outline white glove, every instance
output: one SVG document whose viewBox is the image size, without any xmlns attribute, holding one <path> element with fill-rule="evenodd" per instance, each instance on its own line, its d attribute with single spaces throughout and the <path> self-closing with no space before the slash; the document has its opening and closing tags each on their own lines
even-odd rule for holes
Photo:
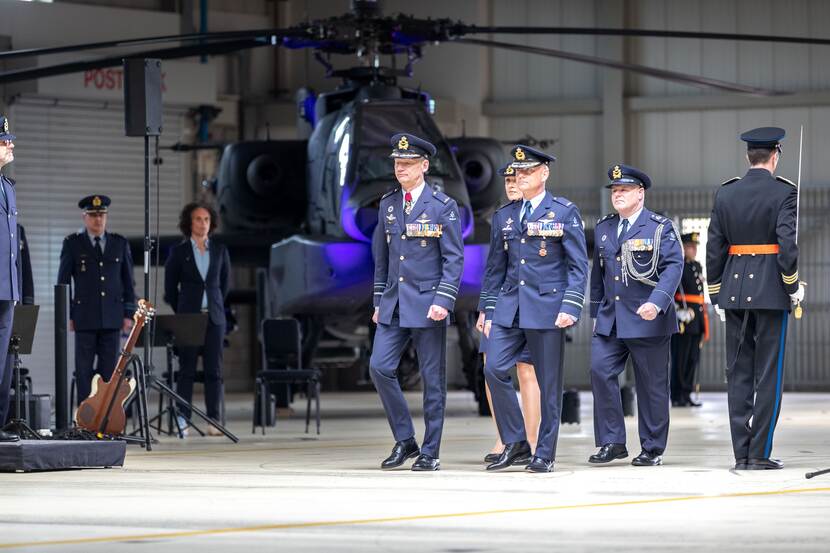
<svg viewBox="0 0 830 553">
<path fill-rule="evenodd" d="M 805 293 L 805 287 L 804 283 L 799 283 L 799 286 L 796 292 L 790 294 L 791 301 L 793 305 L 796 305 L 802 301 L 803 301 Z"/>
<path fill-rule="evenodd" d="M 720 319 L 721 321 L 725 323 L 726 318 L 725 313 L 726 312 L 717 305 L 715 305 L 714 308 L 716 313 Z"/>
</svg>

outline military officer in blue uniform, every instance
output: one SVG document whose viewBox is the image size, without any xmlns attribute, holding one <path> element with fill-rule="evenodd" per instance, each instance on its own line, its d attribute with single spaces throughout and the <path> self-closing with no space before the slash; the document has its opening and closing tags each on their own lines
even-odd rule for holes
<svg viewBox="0 0 830 553">
<path fill-rule="evenodd" d="M 442 192 L 427 185 L 424 176 L 429 167 L 429 157 L 437 153 L 434 145 L 409 133 L 399 133 L 391 138 L 395 177 L 402 186 L 381 197 L 378 223 L 373 238 L 373 255 L 375 262 L 373 301 L 374 308 L 373 321 L 377 326 L 370 362 L 370 372 L 384 407 L 396 442 L 391 454 L 380 466 L 385 469 L 400 467 L 409 458 L 418 457 L 411 469 L 418 471 L 440 470 L 439 452 L 446 398 L 446 337 L 449 315 L 455 305 L 463 267 L 463 245 L 459 211 L 456 202 Z M 410 339 L 414 343 L 424 388 L 425 434 L 422 447 L 418 446 L 411 417 L 396 375 L 402 353 Z"/>
<path fill-rule="evenodd" d="M 529 350 L 526 345 L 516 362 L 517 374 L 522 401 L 521 403 L 528 443 L 533 451 L 536 446 L 541 415 L 540 392 Z M 486 289 L 482 286 L 478 307 L 479 315 L 476 326 L 477 330 L 481 333 L 479 346 L 479 350 L 486 364 L 488 338 L 484 333 L 484 327 L 486 319 L 487 294 Z M 508 202 L 522 200 L 522 194 L 516 183 L 516 171 L 512 166 L 512 162 L 501 168 L 500 173 L 505 181 L 505 192 Z M 490 464 L 498 460 L 505 447 L 497 433 L 496 443 L 490 453 L 484 456 L 484 463 Z M 492 417 L 495 424 L 495 417 L 491 393 L 485 382 L 485 389 Z M 487 277 L 485 273 L 482 283 L 486 281 Z"/>
<path fill-rule="evenodd" d="M 11 370 L 11 365 L 7 362 L 8 348 L 13 323 L 14 305 L 21 299 L 19 285 L 18 262 L 19 245 L 17 231 L 17 207 L 13 180 L 0 172 L 0 217 L 4 222 L 0 226 L 0 374 L 0 382 L 5 389 L 5 393 L 1 394 L 0 412 L 7 413 L 9 397 L 8 388 L 11 381 L 11 374 L 5 374 Z M 0 171 L 14 160 L 14 135 L 9 132 L 9 120 L 0 114 Z M 0 442 L 17 441 L 18 435 L 0 430 Z"/>
<path fill-rule="evenodd" d="M 683 268 L 683 256 L 678 235 L 671 221 L 644 207 L 645 191 L 652 185 L 649 176 L 638 169 L 620 164 L 608 170 L 612 204 L 617 212 L 600 219 L 595 228 L 595 244 L 591 277 L 591 317 L 595 319 L 591 348 L 591 381 L 594 400 L 594 425 L 595 441 L 600 450 L 589 458 L 589 463 L 604 463 L 627 457 L 625 426 L 618 379 L 630 356 L 635 370 L 641 452 L 631 463 L 636 466 L 655 466 L 661 464 L 668 436 L 670 403 L 669 394 L 670 337 L 678 331 L 674 301 L 674 296 L 680 282 Z"/>
<path fill-rule="evenodd" d="M 558 435 L 563 384 L 564 329 L 578 322 L 583 308 L 588 266 L 584 225 L 577 207 L 567 199 L 554 196 L 544 189 L 550 173 L 549 164 L 555 161 L 554 157 L 524 145 L 517 145 L 511 150 L 512 163 L 523 198 L 501 208 L 494 213 L 486 275 L 485 333 L 489 337 L 485 374 L 491 393 L 499 433 L 505 448 L 498 460 L 486 467 L 491 471 L 524 464 L 527 471 L 544 473 L 553 471 Z M 536 449 L 532 458 L 522 415 L 509 373 L 524 346 L 528 347 L 540 388 L 541 418 Z"/>
<path fill-rule="evenodd" d="M 109 197 L 102 195 L 91 195 L 80 200 L 78 205 L 83 211 L 84 229 L 65 238 L 60 256 L 58 284 L 73 284 L 70 305 L 70 324 L 75 333 L 75 377 L 79 403 L 89 396 L 94 373 L 100 374 L 105 380 L 109 380 L 116 364 L 121 332 L 129 331 L 136 306 L 133 276 L 133 264 L 128 242 L 123 236 L 106 231 L 108 206 L 112 203 Z M 92 368 L 97 356 L 97 367 Z"/>
<path fill-rule="evenodd" d="M 708 231 L 707 252 L 708 293 L 721 318 L 726 321 L 726 350 L 729 416 L 736 470 L 782 469 L 784 463 L 771 457 L 775 427 L 780 414 L 783 385 L 783 363 L 789 312 L 792 306 L 800 303 L 804 296 L 804 285 L 799 281 L 796 214 L 798 191 L 794 183 L 780 176 L 773 176 L 781 155 L 781 142 L 786 134 L 783 128 L 765 127 L 743 133 L 740 138 L 747 143 L 747 157 L 750 167 L 744 177 L 736 177 L 724 182 L 716 194 Z"/>
</svg>

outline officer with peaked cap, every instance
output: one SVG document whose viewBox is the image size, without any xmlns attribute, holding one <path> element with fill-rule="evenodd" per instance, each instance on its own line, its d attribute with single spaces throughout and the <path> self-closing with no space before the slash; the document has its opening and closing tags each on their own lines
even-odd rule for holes
<svg viewBox="0 0 830 553">
<path fill-rule="evenodd" d="M 459 210 L 455 200 L 427 184 L 424 177 L 429 167 L 429 157 L 436 155 L 436 148 L 430 143 L 409 133 L 400 133 L 392 137 L 394 172 L 400 187 L 384 195 L 380 201 L 378 224 L 374 232 L 372 248 L 375 265 L 373 298 L 374 312 L 372 319 L 377 325 L 370 362 L 370 371 L 383 405 L 396 442 L 389 457 L 381 463 L 381 469 L 399 468 L 407 459 L 418 457 L 411 469 L 417 471 L 435 471 L 440 469 L 439 453 L 446 399 L 446 339 L 449 316 L 455 305 L 463 267 L 463 244 Z M 402 353 L 410 340 L 414 343 L 424 388 L 425 437 L 420 448 L 417 443 L 411 416 L 396 375 Z"/>
<path fill-rule="evenodd" d="M 578 322 L 583 307 L 588 265 L 584 227 L 578 208 L 566 198 L 554 196 L 544 189 L 550 173 L 549 164 L 555 161 L 554 157 L 524 145 L 516 145 L 511 152 L 522 200 L 512 202 L 496 211 L 493 217 L 488 267 L 483 285 L 485 297 L 485 333 L 489 337 L 485 374 L 491 392 L 494 412 L 500 436 L 505 448 L 498 460 L 487 466 L 490 471 L 501 470 L 514 465 L 523 465 L 529 472 L 553 472 L 558 436 L 563 386 L 563 367 L 564 329 Z M 536 449 L 532 456 L 521 411 L 509 372 L 526 345 L 529 349 L 541 393 L 541 421 Z"/>
<path fill-rule="evenodd" d="M 597 221 L 591 280 L 591 315 L 595 320 L 591 348 L 591 382 L 594 401 L 594 422 L 595 444 L 601 449 L 589 458 L 589 463 L 606 463 L 627 457 L 625 425 L 618 379 L 630 356 L 635 370 L 641 452 L 631 463 L 636 466 L 654 466 L 662 464 L 662 456 L 666 446 L 669 424 L 669 380 L 670 336 L 678 331 L 674 302 L 674 296 L 682 276 L 683 256 L 672 221 L 645 208 L 645 191 L 652 185 L 648 175 L 636 168 L 620 164 L 609 168 L 611 200 L 616 212 Z"/>
<path fill-rule="evenodd" d="M 804 297 L 804 286 L 799 282 L 796 216 L 798 191 L 794 183 L 780 176 L 773 176 L 781 156 L 781 141 L 785 135 L 784 128 L 764 127 L 743 133 L 740 138 L 747 143 L 747 157 L 750 167 L 745 176 L 726 180 L 716 193 L 708 231 L 706 263 L 709 295 L 726 325 L 726 351 L 729 415 L 736 470 L 782 469 L 783 463 L 771 457 L 774 431 L 781 409 L 784 353 L 790 307 L 799 303 Z"/>
<path fill-rule="evenodd" d="M 671 392 L 672 405 L 678 407 L 698 407 L 702 405 L 691 398 L 695 383 L 695 377 L 703 344 L 709 337 L 709 322 L 705 304 L 703 288 L 704 279 L 701 265 L 696 259 L 699 237 L 697 232 L 682 234 L 681 239 L 683 244 L 684 258 L 683 272 L 680 285 L 675 295 L 675 303 L 680 332 L 672 336 L 672 359 Z"/>
<path fill-rule="evenodd" d="M 522 410 L 528 442 L 532 450 L 535 450 L 541 416 L 540 393 L 539 387 L 529 350 L 526 346 L 522 351 L 516 364 Z M 522 200 L 522 194 L 516 183 L 516 171 L 512 166 L 512 161 L 498 171 L 505 181 L 505 192 L 508 202 Z M 479 315 L 476 327 L 481 334 L 480 338 L 479 351 L 483 356 L 485 364 L 488 339 L 483 332 L 486 319 L 487 299 L 486 289 L 482 287 L 478 307 Z M 505 447 L 497 433 L 496 442 L 491 452 L 484 457 L 484 462 L 489 464 L 498 460 Z M 495 416 L 489 387 L 485 382 L 485 389 L 492 416 L 495 424 Z M 486 274 L 482 282 L 487 280 Z"/>
<path fill-rule="evenodd" d="M 128 242 L 123 236 L 106 231 L 108 206 L 112 203 L 109 197 L 102 195 L 91 195 L 80 200 L 78 205 L 83 211 L 84 229 L 65 238 L 60 256 L 57 284 L 73 284 L 70 305 L 70 324 L 75 333 L 75 377 L 79 403 L 89 396 L 93 374 L 99 374 L 108 381 L 116 365 L 121 332 L 129 331 L 136 306 L 133 276 L 133 265 Z M 92 368 L 97 356 L 97 367 Z"/>
<path fill-rule="evenodd" d="M 3 389 L 0 393 L 0 413 L 7 413 L 11 378 L 10 370 L 11 365 L 7 363 L 8 347 L 12 328 L 15 303 L 20 300 L 18 265 L 19 249 L 17 229 L 17 217 L 18 213 L 15 194 L 14 181 L 0 172 L 0 220 L 4 221 L 0 226 L 0 385 Z M 14 160 L 14 135 L 9 132 L 9 120 L 0 114 L 0 171 Z M 0 430 L 0 442 L 19 440 L 17 435 Z"/>
</svg>

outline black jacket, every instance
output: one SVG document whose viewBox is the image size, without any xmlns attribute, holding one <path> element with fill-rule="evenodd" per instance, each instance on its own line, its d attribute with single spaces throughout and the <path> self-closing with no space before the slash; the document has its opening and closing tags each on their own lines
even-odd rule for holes
<svg viewBox="0 0 830 553">
<path fill-rule="evenodd" d="M 165 264 L 165 290 L 164 299 L 176 313 L 197 313 L 201 311 L 203 292 L 207 292 L 208 306 L 210 321 L 217 325 L 225 323 L 224 301 L 228 294 L 230 282 L 230 258 L 226 247 L 212 239 L 209 242 L 210 262 L 206 279 L 202 279 L 195 262 L 191 243 L 189 238 L 174 246 Z"/>
</svg>

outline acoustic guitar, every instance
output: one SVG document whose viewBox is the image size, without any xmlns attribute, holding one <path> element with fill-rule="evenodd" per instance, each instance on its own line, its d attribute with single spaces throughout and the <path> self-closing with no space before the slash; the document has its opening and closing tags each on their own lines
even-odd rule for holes
<svg viewBox="0 0 830 553">
<path fill-rule="evenodd" d="M 141 299 L 138 303 L 138 307 L 133 317 L 134 324 L 111 377 L 109 381 L 103 381 L 102 377 L 96 374 L 92 380 L 91 395 L 81 403 L 75 413 L 75 422 L 78 427 L 96 434 L 122 435 L 126 428 L 126 416 L 124 405 L 133 392 L 136 386 L 135 379 L 126 377 L 125 370 L 135 344 L 145 323 L 149 321 L 154 314 L 154 308 L 148 301 Z"/>
</svg>

